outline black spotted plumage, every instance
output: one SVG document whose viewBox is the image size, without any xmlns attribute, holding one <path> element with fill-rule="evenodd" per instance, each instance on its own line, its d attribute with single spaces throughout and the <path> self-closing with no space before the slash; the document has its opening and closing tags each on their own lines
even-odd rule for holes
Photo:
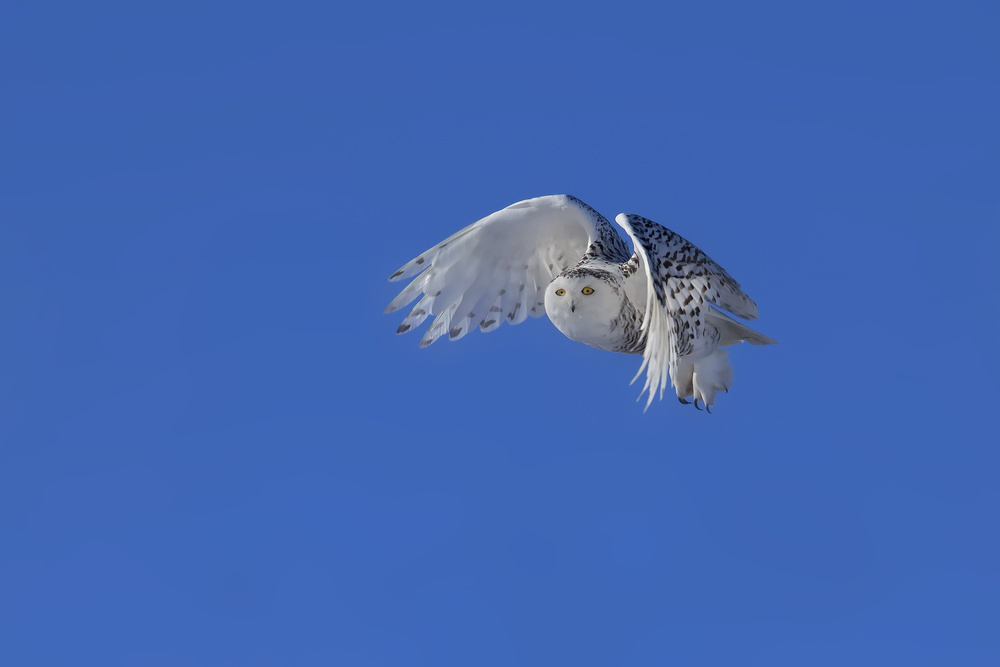
<svg viewBox="0 0 1000 667">
<path fill-rule="evenodd" d="M 436 316 L 420 343 L 424 347 L 445 334 L 454 341 L 476 328 L 490 332 L 506 321 L 513 325 L 544 313 L 570 338 L 601 349 L 644 355 L 639 374 L 646 368 L 647 407 L 656 393 L 662 395 L 669 376 L 680 398 L 711 405 L 718 390 L 729 388 L 732 372 L 721 347 L 743 341 L 759 345 L 776 343 L 713 307 L 717 306 L 745 319 L 757 319 L 757 306 L 722 267 L 677 233 L 638 215 L 622 214 L 615 219 L 633 241 L 634 253 L 606 218 L 579 199 L 564 194 L 520 201 L 463 229 L 400 268 L 389 280 L 413 279 L 385 310 L 391 313 L 420 298 L 396 332 L 407 332 L 432 315 Z M 565 285 L 564 298 L 555 295 L 557 285 Z M 578 293 L 581 285 L 591 288 L 582 295 Z"/>
</svg>

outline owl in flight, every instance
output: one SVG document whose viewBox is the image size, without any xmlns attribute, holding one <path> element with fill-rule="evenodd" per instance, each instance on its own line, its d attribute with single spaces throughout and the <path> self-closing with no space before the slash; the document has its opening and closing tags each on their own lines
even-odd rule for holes
<svg viewBox="0 0 1000 667">
<path fill-rule="evenodd" d="M 657 392 L 662 398 L 669 376 L 680 402 L 712 407 L 717 391 L 728 391 L 733 375 L 724 347 L 743 341 L 759 346 L 777 343 L 712 306 L 717 306 L 747 320 L 758 319 L 758 307 L 725 270 L 690 242 L 667 228 L 635 214 L 619 214 L 614 220 L 631 237 L 633 253 L 607 219 L 582 201 L 569 195 L 551 195 L 520 201 L 477 221 L 407 263 L 390 277 L 391 281 L 414 278 L 386 308 L 388 314 L 420 298 L 396 331 L 403 334 L 435 315 L 420 344 L 423 348 L 445 334 L 455 341 L 477 327 L 484 332 L 494 331 L 505 320 L 514 325 L 545 314 L 566 337 L 602 350 L 644 355 L 634 382 L 646 369 L 647 410 Z"/>
</svg>

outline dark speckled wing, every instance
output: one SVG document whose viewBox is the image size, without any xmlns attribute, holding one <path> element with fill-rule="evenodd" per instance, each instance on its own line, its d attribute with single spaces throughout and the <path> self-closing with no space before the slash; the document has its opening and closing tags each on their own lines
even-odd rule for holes
<svg viewBox="0 0 1000 667">
<path fill-rule="evenodd" d="M 719 330 L 707 322 L 709 302 L 747 319 L 757 319 L 758 306 L 744 293 L 737 282 L 718 264 L 686 239 L 659 224 L 637 215 L 621 214 L 615 220 L 632 239 L 639 262 L 638 270 L 646 273 L 647 299 L 642 328 L 646 335 L 644 358 L 639 374 L 648 367 L 645 389 L 649 391 L 649 402 L 658 389 L 662 397 L 668 373 L 681 357 L 703 355 L 713 350 L 719 345 Z"/>
</svg>

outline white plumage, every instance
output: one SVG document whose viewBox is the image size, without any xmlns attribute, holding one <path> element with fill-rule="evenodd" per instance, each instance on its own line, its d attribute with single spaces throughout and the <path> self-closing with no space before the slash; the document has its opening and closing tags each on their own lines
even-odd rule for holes
<svg viewBox="0 0 1000 667">
<path fill-rule="evenodd" d="M 419 344 L 426 346 L 445 334 L 455 341 L 477 327 L 486 333 L 495 329 L 505 320 L 513 325 L 544 314 L 569 338 L 605 350 L 644 355 L 636 379 L 646 370 L 647 409 L 657 393 L 662 397 L 669 377 L 680 401 L 713 406 L 717 391 L 728 391 L 733 378 L 725 347 L 743 341 L 759 346 L 777 343 L 713 307 L 713 304 L 749 321 L 758 318 L 757 306 L 723 268 L 681 236 L 645 218 L 629 214 L 618 214 L 616 221 L 629 235 L 635 250 L 633 254 L 606 218 L 577 198 L 567 195 L 553 195 L 521 201 L 487 216 L 411 260 L 390 277 L 392 281 L 414 277 L 385 310 L 391 313 L 420 298 L 396 331 L 401 334 L 435 316 Z"/>
</svg>

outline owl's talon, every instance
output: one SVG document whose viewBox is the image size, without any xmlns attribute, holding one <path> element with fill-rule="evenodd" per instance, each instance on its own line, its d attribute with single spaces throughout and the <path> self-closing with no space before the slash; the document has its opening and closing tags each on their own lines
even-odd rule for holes
<svg viewBox="0 0 1000 667">
<path fill-rule="evenodd" d="M 697 410 L 701 411 L 702 409 L 699 405 L 699 399 L 695 398 L 694 401 L 694 405 Z"/>
<path fill-rule="evenodd" d="M 687 405 L 691 404 L 689 403 L 691 402 L 682 397 L 678 396 L 678 401 L 682 404 Z"/>
</svg>

